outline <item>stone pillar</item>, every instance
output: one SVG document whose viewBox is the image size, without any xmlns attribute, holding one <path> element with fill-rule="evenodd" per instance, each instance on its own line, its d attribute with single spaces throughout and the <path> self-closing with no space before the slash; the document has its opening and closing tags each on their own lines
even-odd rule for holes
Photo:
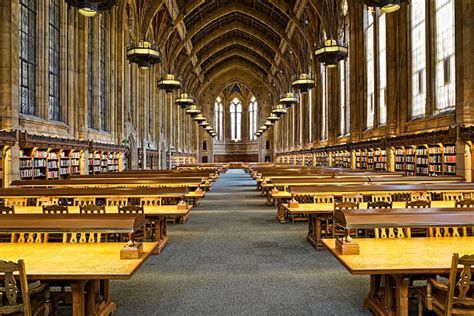
<svg viewBox="0 0 474 316">
<path fill-rule="evenodd" d="M 18 85 L 19 81 L 19 49 L 18 36 L 19 32 L 18 28 L 19 22 L 19 1 L 0 0 L 0 60 L 4 61 L 0 63 L 0 129 L 9 130 L 15 129 L 18 125 L 19 111 Z"/>
<path fill-rule="evenodd" d="M 305 148 L 309 146 L 309 118 L 310 114 L 309 107 L 311 106 L 309 103 L 309 93 L 311 93 L 311 89 L 310 91 L 301 93 L 301 112 L 300 117 L 302 121 L 302 143 L 301 141 L 302 148 Z"/>
</svg>

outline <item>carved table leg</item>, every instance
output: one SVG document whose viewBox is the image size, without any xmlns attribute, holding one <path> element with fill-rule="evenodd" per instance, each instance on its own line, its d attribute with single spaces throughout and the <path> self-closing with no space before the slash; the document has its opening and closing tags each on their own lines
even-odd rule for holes
<svg viewBox="0 0 474 316">
<path fill-rule="evenodd" d="M 323 245 L 321 241 L 321 217 L 316 215 L 317 214 L 308 214 L 308 232 L 307 239 L 317 250 L 321 250 L 323 247 Z"/>
<path fill-rule="evenodd" d="M 395 280 L 396 290 L 396 315 L 399 316 L 408 316 L 408 311 L 409 289 L 409 279 L 402 276 L 394 276 Z"/>
<path fill-rule="evenodd" d="M 71 284 L 72 296 L 72 312 L 73 316 L 81 316 L 85 315 L 86 308 L 85 303 L 85 286 L 87 282 L 88 281 L 80 281 Z"/>
<path fill-rule="evenodd" d="M 164 249 L 168 242 L 167 229 L 167 223 L 166 216 L 159 216 L 155 218 L 155 240 L 159 243 L 157 247 L 153 250 L 152 254 L 159 254 Z"/>
</svg>

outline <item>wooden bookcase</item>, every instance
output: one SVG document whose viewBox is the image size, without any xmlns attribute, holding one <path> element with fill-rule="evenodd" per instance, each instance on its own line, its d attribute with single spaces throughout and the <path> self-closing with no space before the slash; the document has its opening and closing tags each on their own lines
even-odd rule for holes
<svg viewBox="0 0 474 316">
<path fill-rule="evenodd" d="M 387 171 L 387 151 L 386 149 L 378 148 L 374 151 L 374 170 L 377 171 Z"/>
</svg>

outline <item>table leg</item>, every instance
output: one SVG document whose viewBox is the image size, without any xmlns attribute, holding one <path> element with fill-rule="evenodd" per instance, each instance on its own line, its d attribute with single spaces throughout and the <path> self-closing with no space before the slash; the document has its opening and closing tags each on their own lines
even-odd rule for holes
<svg viewBox="0 0 474 316">
<path fill-rule="evenodd" d="M 282 224 L 286 223 L 286 213 L 282 204 L 282 203 L 281 199 L 277 206 L 277 217 L 278 221 Z"/>
<path fill-rule="evenodd" d="M 402 276 L 394 276 L 395 280 L 396 294 L 396 315 L 399 316 L 408 316 L 408 312 L 409 290 L 409 279 Z"/>
<path fill-rule="evenodd" d="M 80 281 L 71 284 L 72 296 L 72 312 L 73 316 L 81 316 L 85 315 L 85 286 L 87 282 L 88 281 Z"/>
<path fill-rule="evenodd" d="M 158 246 L 153 250 L 152 254 L 159 254 L 164 249 L 168 242 L 167 229 L 167 223 L 166 216 L 159 216 L 155 218 L 155 241 L 158 242 Z"/>
<path fill-rule="evenodd" d="M 317 250 L 321 250 L 323 247 L 323 245 L 321 241 L 321 217 L 318 216 L 313 214 L 308 214 L 308 230 L 307 239 Z"/>
</svg>

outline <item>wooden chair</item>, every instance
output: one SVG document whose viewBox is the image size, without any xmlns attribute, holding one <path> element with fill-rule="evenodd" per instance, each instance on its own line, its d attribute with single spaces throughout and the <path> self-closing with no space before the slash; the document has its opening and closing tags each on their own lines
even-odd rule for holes
<svg viewBox="0 0 474 316">
<path fill-rule="evenodd" d="M 442 195 L 443 201 L 458 201 L 463 200 L 463 194 L 458 192 L 457 193 L 449 192 L 443 192 Z"/>
<path fill-rule="evenodd" d="M 159 197 L 143 197 L 145 198 L 141 198 L 140 205 L 145 206 L 160 206 L 162 203 L 162 199 Z"/>
<path fill-rule="evenodd" d="M 429 230 L 429 237 L 437 237 L 435 238 L 444 237 L 466 237 L 467 235 L 467 227 L 430 227 Z"/>
<path fill-rule="evenodd" d="M 407 201 L 406 204 L 406 208 L 430 208 L 431 206 L 431 202 L 428 200 L 415 200 L 411 201 Z"/>
<path fill-rule="evenodd" d="M 333 204 L 334 202 L 334 196 L 332 195 L 315 195 L 313 199 L 313 203 L 318 204 Z"/>
<path fill-rule="evenodd" d="M 27 206 L 28 204 L 28 199 L 26 198 L 9 198 L 5 199 L 5 205 L 10 206 Z"/>
<path fill-rule="evenodd" d="M 102 234 L 100 233 L 86 233 L 84 232 L 80 233 L 76 233 L 72 232 L 74 233 L 63 233 L 63 243 L 101 243 L 102 239 Z"/>
<path fill-rule="evenodd" d="M 106 200 L 107 206 L 116 206 L 120 207 L 127 206 L 128 204 L 128 198 L 118 198 L 110 197 L 112 198 L 107 198 L 107 202 Z"/>
<path fill-rule="evenodd" d="M 144 207 L 139 205 L 128 204 L 130 205 L 120 206 L 119 205 L 118 212 L 120 214 L 144 214 Z M 145 224 L 142 230 L 135 233 L 135 238 L 138 240 L 146 241 L 147 237 L 147 230 L 151 230 L 147 222 L 147 224 Z M 123 240 L 123 236 L 121 239 Z"/>
<path fill-rule="evenodd" d="M 344 201 L 342 202 L 335 203 L 334 210 L 343 210 L 358 209 L 359 207 L 359 202 Z M 328 230 L 333 232 L 332 233 L 332 238 L 335 238 L 336 236 L 341 237 L 345 236 L 345 231 L 344 227 L 338 226 L 334 220 L 332 220 L 332 225 L 329 225 Z M 358 238 L 358 231 L 356 230 L 350 230 L 348 235 L 354 235 Z"/>
<path fill-rule="evenodd" d="M 465 255 L 459 258 L 459 254 L 455 253 L 452 258 L 451 266 L 447 284 L 440 282 L 433 278 L 429 278 L 426 287 L 418 291 L 418 300 L 419 304 L 418 309 L 419 315 L 423 315 L 423 306 L 439 315 L 474 315 L 474 289 L 472 285 L 474 281 L 472 274 L 474 263 L 474 255 Z M 459 266 L 462 266 L 462 272 L 458 275 Z"/>
<path fill-rule="evenodd" d="M 48 233 L 22 232 L 20 233 L 12 233 L 11 236 L 11 242 L 14 243 L 45 243 L 49 241 L 49 235 Z"/>
<path fill-rule="evenodd" d="M 371 197 L 371 201 L 373 202 L 377 202 L 381 201 L 386 202 L 392 202 L 392 195 L 387 193 L 388 194 L 373 194 Z"/>
<path fill-rule="evenodd" d="M 1 205 L 0 208 L 0 215 L 10 215 L 15 213 L 14 211 L 14 207 L 12 206 L 7 206 Z"/>
<path fill-rule="evenodd" d="M 374 237 L 377 238 L 404 238 L 406 237 L 408 233 L 406 230 L 399 228 L 390 227 L 386 228 L 380 228 L 376 227 L 375 229 L 374 227 Z M 368 208 L 371 209 L 391 209 L 393 205 L 393 203 L 391 202 L 379 200 L 380 201 L 373 201 L 368 203 Z"/>
<path fill-rule="evenodd" d="M 68 214 L 68 207 L 65 205 L 44 205 L 42 206 L 43 212 L 43 214 Z"/>
<path fill-rule="evenodd" d="M 94 198 L 85 198 L 81 197 L 79 198 L 75 198 L 74 200 L 74 204 L 75 206 L 88 205 L 92 205 L 96 204 L 96 199 Z"/>
<path fill-rule="evenodd" d="M 50 309 L 49 288 L 44 284 L 38 283 L 29 287 L 24 261 L 20 260 L 16 263 L 9 261 L 0 260 L 0 275 L 4 275 L 4 286 L 0 288 L 0 315 L 19 314 L 28 316 L 35 315 L 49 315 L 51 308 Z M 18 272 L 20 286 L 18 286 L 14 273 Z"/>
<path fill-rule="evenodd" d="M 431 197 L 429 193 L 424 191 L 420 191 L 418 192 L 411 192 L 410 195 L 410 201 L 425 200 L 430 200 Z"/>
<path fill-rule="evenodd" d="M 105 206 L 103 205 L 99 205 L 93 204 L 91 205 L 80 205 L 80 213 L 83 214 L 104 214 L 106 213 Z"/>
<path fill-rule="evenodd" d="M 363 202 L 363 196 L 359 194 L 351 194 L 347 195 L 343 195 L 342 200 L 344 202 L 349 202 L 356 203 L 358 204 Z M 357 207 L 358 209 L 358 206 Z"/>
</svg>

